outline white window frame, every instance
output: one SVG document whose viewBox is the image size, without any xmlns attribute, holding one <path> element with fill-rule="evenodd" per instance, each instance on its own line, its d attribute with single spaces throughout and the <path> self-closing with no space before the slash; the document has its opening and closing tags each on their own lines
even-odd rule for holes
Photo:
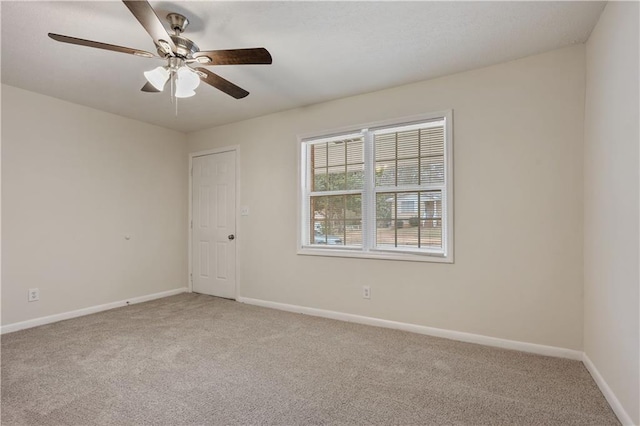
<svg viewBox="0 0 640 426">
<path fill-rule="evenodd" d="M 452 109 L 437 112 L 365 124 L 313 134 L 299 135 L 297 139 L 298 153 L 298 181 L 299 185 L 297 215 L 297 254 L 305 255 L 413 261 L 449 263 L 454 262 L 453 159 Z M 375 187 L 375 174 L 372 169 L 374 159 L 373 134 L 387 128 L 419 126 L 425 122 L 444 118 L 444 148 L 445 182 L 441 186 L 443 190 L 443 250 L 435 253 L 424 249 L 414 249 L 405 247 L 375 248 L 375 193 L 380 192 L 397 192 L 398 187 Z M 362 191 L 347 191 L 357 193 L 362 192 L 362 207 L 363 241 L 362 246 L 354 246 L 308 245 L 310 226 L 309 220 L 310 198 L 308 183 L 311 177 L 308 165 L 308 148 L 311 144 L 360 136 L 364 137 L 365 182 Z M 416 185 L 415 191 L 424 191 L 433 188 Z M 324 195 L 332 195 L 330 191 Z"/>
</svg>

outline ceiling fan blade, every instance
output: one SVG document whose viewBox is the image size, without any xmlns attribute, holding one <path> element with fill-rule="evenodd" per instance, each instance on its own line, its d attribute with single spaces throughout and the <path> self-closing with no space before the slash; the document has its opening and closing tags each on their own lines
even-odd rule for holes
<svg viewBox="0 0 640 426">
<path fill-rule="evenodd" d="M 201 80 L 210 85 L 235 98 L 240 99 L 245 97 L 250 93 L 216 74 L 211 72 L 204 68 L 196 68 L 196 71 L 199 73 Z"/>
<path fill-rule="evenodd" d="M 153 39 L 156 45 L 162 48 L 165 47 L 171 50 L 165 53 L 173 55 L 176 51 L 176 47 L 173 41 L 167 32 L 165 28 L 153 9 L 147 1 L 143 0 L 135 0 L 131 1 L 123 0 L 123 2 L 131 12 Z"/>
<path fill-rule="evenodd" d="M 248 48 L 246 49 L 216 50 L 210 51 L 200 51 L 193 54 L 193 58 L 206 57 L 211 58 L 211 62 L 199 62 L 203 65 L 231 65 L 254 64 L 272 64 L 272 58 L 269 52 L 264 48 Z"/>
<path fill-rule="evenodd" d="M 141 89 L 141 91 L 151 93 L 157 93 L 162 92 L 154 87 L 151 83 L 147 82 Z"/>
<path fill-rule="evenodd" d="M 158 57 L 149 52 L 141 50 L 125 47 L 78 38 L 61 35 L 52 33 L 48 33 L 48 36 L 52 39 L 60 42 L 84 46 L 102 49 L 112 51 L 136 55 L 137 56 L 153 58 L 154 57 L 158 58 Z"/>
</svg>

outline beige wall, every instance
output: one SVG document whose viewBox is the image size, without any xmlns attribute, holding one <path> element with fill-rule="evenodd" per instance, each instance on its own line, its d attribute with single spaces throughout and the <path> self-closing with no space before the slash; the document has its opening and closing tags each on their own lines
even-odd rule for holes
<svg viewBox="0 0 640 426">
<path fill-rule="evenodd" d="M 186 286 L 187 263 L 186 222 L 187 168 L 185 138 L 182 134 L 8 86 L 2 85 L 2 321 L 3 325 L 159 292 Z M 40 302 L 27 303 L 27 290 L 32 287 L 40 288 Z"/>
<path fill-rule="evenodd" d="M 239 144 L 241 167 L 240 204 L 250 207 L 250 215 L 239 219 L 240 296 L 331 310 L 565 348 L 582 350 L 583 210 L 583 128 L 585 69 L 584 44 L 478 70 L 289 111 L 189 134 L 189 152 Z M 297 135 L 375 121 L 448 109 L 454 110 L 455 264 L 444 264 L 304 256 L 296 254 Z M 361 294 L 363 285 L 371 285 L 372 300 L 363 300 Z"/>
<path fill-rule="evenodd" d="M 639 120 L 639 28 L 639 3 L 609 2 L 587 44 L 587 73 L 585 115 L 584 200 L 584 218 L 585 240 L 584 251 L 585 283 L 584 350 L 636 425 L 640 423 L 640 396 L 639 261 Z"/>
</svg>

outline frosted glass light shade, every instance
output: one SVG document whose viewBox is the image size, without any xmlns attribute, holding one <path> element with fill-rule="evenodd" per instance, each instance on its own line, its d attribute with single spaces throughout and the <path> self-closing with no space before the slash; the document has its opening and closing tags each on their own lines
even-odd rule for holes
<svg viewBox="0 0 640 426">
<path fill-rule="evenodd" d="M 195 93 L 194 89 L 198 87 L 200 80 L 199 76 L 192 70 L 185 66 L 180 68 L 179 68 L 176 74 L 176 87 L 175 96 L 179 98 L 184 98 L 193 96 Z"/>
<path fill-rule="evenodd" d="M 157 90 L 162 91 L 166 83 L 169 78 L 169 71 L 164 67 L 158 67 L 152 70 L 144 72 L 144 75 L 148 82 L 154 86 Z"/>
<path fill-rule="evenodd" d="M 186 98 L 191 97 L 195 95 L 195 91 L 191 90 L 181 90 L 176 88 L 175 95 L 176 98 Z"/>
</svg>

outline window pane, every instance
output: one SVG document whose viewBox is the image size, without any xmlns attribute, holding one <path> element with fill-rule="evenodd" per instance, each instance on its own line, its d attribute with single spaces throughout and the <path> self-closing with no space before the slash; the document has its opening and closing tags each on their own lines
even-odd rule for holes
<svg viewBox="0 0 640 426">
<path fill-rule="evenodd" d="M 327 167 L 327 145 L 328 144 L 324 143 L 319 144 L 311 145 L 312 149 L 311 150 L 312 159 L 311 163 L 313 168 L 323 167 Z"/>
<path fill-rule="evenodd" d="M 362 246 L 362 223 L 361 219 L 357 220 L 346 220 L 345 244 L 352 246 Z"/>
<path fill-rule="evenodd" d="M 376 161 L 383 160 L 392 159 L 396 158 L 396 140 L 395 133 L 391 133 L 393 134 L 375 135 L 375 157 Z"/>
<path fill-rule="evenodd" d="M 395 174 L 396 170 L 395 166 L 396 162 L 393 160 L 391 161 L 384 161 L 376 162 L 376 186 L 395 186 L 396 182 L 396 178 Z"/>
<path fill-rule="evenodd" d="M 444 184 L 444 157 L 430 157 L 428 158 L 421 158 L 420 169 L 420 178 L 421 184 Z"/>
<path fill-rule="evenodd" d="M 320 226 L 314 224 L 313 237 L 312 244 L 335 245 L 361 245 L 362 240 L 361 221 L 361 195 L 336 195 L 338 196 L 316 197 L 312 197 L 312 204 L 316 209 L 314 213 L 315 223 L 320 223 Z"/>
<path fill-rule="evenodd" d="M 324 168 L 313 169 L 313 173 L 312 177 L 313 181 L 312 186 L 312 191 L 324 191 L 328 189 L 328 181 L 327 170 L 328 169 Z"/>
<path fill-rule="evenodd" d="M 362 245 L 362 197 L 359 193 L 354 195 L 349 195 L 345 196 L 345 230 L 346 244 L 351 245 Z"/>
<path fill-rule="evenodd" d="M 421 218 L 442 218 L 442 196 L 441 191 L 437 190 L 438 191 L 426 191 L 420 193 L 420 204 Z"/>
<path fill-rule="evenodd" d="M 330 167 L 328 169 L 327 190 L 331 191 L 342 190 L 346 190 L 346 180 L 345 167 L 343 164 L 342 166 Z"/>
<path fill-rule="evenodd" d="M 347 164 L 353 164 L 358 163 L 362 164 L 364 161 L 363 146 L 364 146 L 362 138 L 355 140 L 347 142 Z"/>
<path fill-rule="evenodd" d="M 319 197 L 311 197 L 311 209 L 310 209 L 312 217 L 311 218 L 311 222 L 320 222 L 324 224 L 326 220 L 326 211 L 328 203 L 328 197 L 321 196 Z"/>
<path fill-rule="evenodd" d="M 346 209 L 345 216 L 346 219 L 355 220 L 362 220 L 362 196 L 359 194 L 352 195 L 345 195 L 345 205 Z"/>
<path fill-rule="evenodd" d="M 397 162 L 397 186 L 404 185 L 417 185 L 419 180 L 418 175 L 418 157 L 413 159 L 399 160 Z"/>
<path fill-rule="evenodd" d="M 398 225 L 396 230 L 397 234 L 397 247 L 404 247 L 419 248 L 419 227 L 416 225 L 412 225 L 413 221 L 407 220 L 402 220 L 402 226 Z"/>
<path fill-rule="evenodd" d="M 444 156 L 444 127 L 433 127 L 435 128 L 422 129 L 420 132 L 421 156 Z"/>
<path fill-rule="evenodd" d="M 402 132 L 397 133 L 397 152 L 398 158 L 403 158 L 418 157 L 419 135 L 419 130 L 415 130 Z"/>
<path fill-rule="evenodd" d="M 395 247 L 396 237 L 395 227 L 396 225 L 395 215 L 396 195 L 393 193 L 378 193 L 376 196 L 376 245 L 380 247 L 388 246 L 391 247 Z"/>
<path fill-rule="evenodd" d="M 311 197 L 311 223 L 314 223 L 310 244 L 344 245 L 344 238 L 345 196 L 340 195 L 338 196 L 327 196 Z"/>
<path fill-rule="evenodd" d="M 397 196 L 397 210 L 396 214 L 398 218 L 407 219 L 411 217 L 418 217 L 418 206 L 417 193 L 404 193 Z"/>
<path fill-rule="evenodd" d="M 396 235 L 396 247 L 418 247 L 418 242 L 419 238 L 418 231 L 418 215 L 419 201 L 417 192 L 408 192 L 404 193 L 399 193 L 395 195 L 396 203 L 395 229 Z"/>
<path fill-rule="evenodd" d="M 441 191 L 428 191 L 420 193 L 420 247 L 427 248 L 442 249 L 442 195 Z"/>
<path fill-rule="evenodd" d="M 341 220 L 328 220 L 328 228 L 326 236 L 327 240 L 327 244 L 332 245 L 344 245 L 344 230 L 345 232 L 344 224 L 344 220 L 340 219 Z"/>
<path fill-rule="evenodd" d="M 313 226 L 311 230 L 311 236 L 315 233 L 320 233 L 324 234 L 326 229 L 325 221 L 323 219 L 321 220 L 316 220 L 312 222 Z"/>
<path fill-rule="evenodd" d="M 338 142 L 328 142 L 328 166 L 345 165 L 345 144 L 342 140 Z"/>
<path fill-rule="evenodd" d="M 386 193 L 380 193 L 376 195 L 376 217 L 379 223 L 385 224 L 385 227 L 390 227 L 393 216 L 394 199 L 394 194 Z"/>
<path fill-rule="evenodd" d="M 320 196 L 322 197 L 311 197 L 310 202 L 310 221 L 313 225 L 313 229 L 310 230 L 310 244 L 318 243 L 318 236 L 326 234 L 327 223 L 326 212 L 328 201 L 328 197 Z"/>
<path fill-rule="evenodd" d="M 420 238 L 420 247 L 425 248 L 442 249 L 442 219 L 429 219 L 421 221 Z"/>
<path fill-rule="evenodd" d="M 362 189 L 364 182 L 364 164 L 351 164 L 347 166 L 347 177 L 346 175 L 347 189 Z"/>
<path fill-rule="evenodd" d="M 338 232 L 342 233 L 344 229 L 345 209 L 345 195 L 339 195 L 337 196 L 332 196 L 328 197 L 327 217 L 329 220 L 329 232 Z"/>
</svg>

